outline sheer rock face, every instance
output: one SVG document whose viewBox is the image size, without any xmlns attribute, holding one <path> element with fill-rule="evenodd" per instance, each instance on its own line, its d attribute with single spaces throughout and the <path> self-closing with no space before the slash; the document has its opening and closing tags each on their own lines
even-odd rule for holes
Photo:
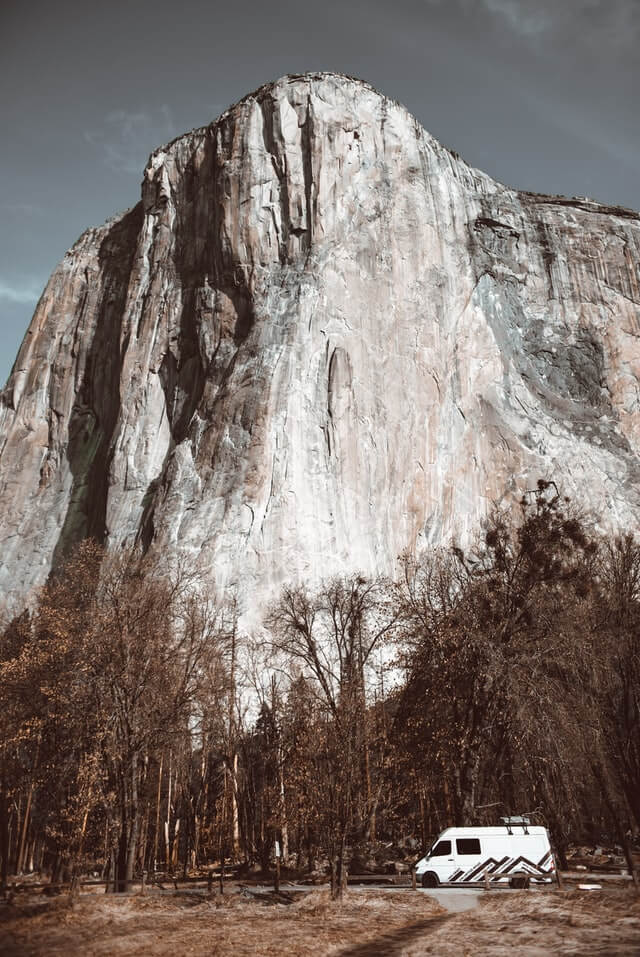
<svg viewBox="0 0 640 957">
<path fill-rule="evenodd" d="M 524 194 L 502 187 L 443 148 L 402 108 L 356 80 L 326 74 L 284 78 L 244 99 L 210 126 L 187 134 L 152 155 L 145 171 L 140 205 L 81 237 L 54 273 L 40 301 L 0 404 L 0 587 L 17 608 L 77 538 L 91 534 L 115 547 L 138 539 L 172 557 L 184 552 L 205 565 L 220 589 L 235 588 L 243 609 L 260 610 L 284 581 L 306 581 L 341 572 L 393 572 L 398 553 L 454 536 L 467 540 L 493 501 L 509 499 L 541 477 L 554 477 L 575 500 L 601 514 L 610 527 L 634 527 L 640 516 L 640 221 L 636 214 L 587 201 Z"/>
</svg>

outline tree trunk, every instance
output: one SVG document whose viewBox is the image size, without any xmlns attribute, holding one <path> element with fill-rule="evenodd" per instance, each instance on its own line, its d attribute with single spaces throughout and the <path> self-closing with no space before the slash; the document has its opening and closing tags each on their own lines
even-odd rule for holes
<svg viewBox="0 0 640 957">
<path fill-rule="evenodd" d="M 172 871 L 177 870 L 179 859 L 179 845 L 180 823 L 180 818 L 178 818 L 175 824 L 174 831 L 173 848 L 171 858 L 171 863 Z"/>
<path fill-rule="evenodd" d="M 158 775 L 158 782 L 156 802 L 156 815 L 154 839 L 152 865 L 154 873 L 157 869 L 157 862 L 158 846 L 160 826 L 161 782 L 162 784 L 163 759 L 163 754 L 161 754 Z"/>
<path fill-rule="evenodd" d="M 232 765 L 231 797 L 232 817 L 232 853 L 234 862 L 238 860 L 240 853 L 240 836 L 237 791 L 238 754 L 236 751 L 233 756 Z"/>
<path fill-rule="evenodd" d="M 457 823 L 461 826 L 469 826 L 475 823 L 475 807 L 481 756 L 479 748 L 470 754 L 468 750 L 463 762 L 461 772 L 456 767 L 456 785 L 458 812 L 460 819 Z"/>
<path fill-rule="evenodd" d="M 140 871 L 144 871 L 146 868 L 148 841 L 149 822 L 150 812 L 150 802 L 147 801 L 145 811 L 141 819 L 140 835 L 139 839 L 137 855 L 137 865 Z"/>
<path fill-rule="evenodd" d="M 376 814 L 379 797 L 379 790 L 377 790 L 375 799 L 373 798 L 371 776 L 369 738 L 366 725 L 366 706 L 363 706 L 364 759 L 365 767 L 366 795 L 367 806 L 368 810 L 367 819 L 368 840 L 371 842 L 376 842 Z"/>
<path fill-rule="evenodd" d="M 311 827 L 307 823 L 306 828 L 306 838 L 308 861 L 308 870 L 311 871 L 313 866 L 313 839 Z"/>
<path fill-rule="evenodd" d="M 343 824 L 339 847 L 337 866 L 337 881 L 334 895 L 335 899 L 341 899 L 347 886 L 347 873 L 345 857 L 346 847 L 347 825 Z"/>
<path fill-rule="evenodd" d="M 126 885 L 127 890 L 133 879 L 134 875 L 135 863 L 138 845 L 138 840 L 140 821 L 140 816 L 137 806 L 133 812 L 129 836 L 126 863 L 126 873 L 125 875 Z"/>
<path fill-rule="evenodd" d="M 452 807 L 452 803 L 448 779 L 447 780 L 446 773 L 443 777 L 443 788 L 445 811 L 445 826 L 451 825 L 453 819 L 458 826 L 461 823 L 459 813 L 458 815 L 457 799 L 454 803 L 456 808 Z M 456 767 L 455 775 L 457 776 L 458 772 Z"/>
<path fill-rule="evenodd" d="M 130 805 L 128 809 L 128 821 L 123 815 L 123 824 L 128 824 L 122 828 L 121 841 L 124 840 L 124 847 L 121 847 L 119 857 L 121 863 L 119 876 L 120 882 L 120 891 L 127 891 L 133 878 L 135 861 L 137 850 L 140 820 L 138 797 L 138 778 L 139 772 L 138 755 L 134 754 L 132 759 Z M 124 886 L 121 885 L 124 878 Z"/>
<path fill-rule="evenodd" d="M 289 836 L 286 809 L 284 782 L 284 776 L 282 766 L 279 760 L 279 788 L 280 794 L 281 816 L 282 857 L 285 862 L 285 867 L 289 856 Z"/>
<path fill-rule="evenodd" d="M 26 852 L 26 840 L 28 827 L 30 819 L 31 808 L 35 782 L 35 775 L 39 761 L 41 738 L 38 734 L 34 763 L 31 771 L 29 787 L 26 806 L 23 820 L 16 864 L 16 872 L 21 873 L 24 868 L 24 860 Z"/>
<path fill-rule="evenodd" d="M 1 860 L 0 869 L 0 889 L 4 894 L 8 886 L 9 858 L 9 804 L 5 787 L 3 782 L 0 786 L 0 856 Z"/>
<path fill-rule="evenodd" d="M 170 818 L 171 806 L 172 784 L 171 753 L 169 759 L 169 773 L 168 786 L 167 809 L 167 814 L 164 826 L 165 848 L 165 867 L 168 872 L 170 868 Z"/>
<path fill-rule="evenodd" d="M 121 822 L 116 860 L 115 889 L 116 893 L 126 892 L 127 888 L 128 837 L 128 821 L 124 817 Z"/>
<path fill-rule="evenodd" d="M 117 886 L 117 876 L 116 857 L 114 848 L 110 848 L 109 853 L 109 857 L 106 868 L 105 894 L 116 892 Z"/>
<path fill-rule="evenodd" d="M 638 879 L 633 860 L 631 846 L 626 834 L 620 815 L 606 778 L 606 774 L 601 766 L 594 766 L 594 773 L 599 783 L 604 801 L 613 820 L 618 836 L 620 842 L 623 848 L 629 873 L 632 879 L 636 891 L 640 890 Z"/>
<path fill-rule="evenodd" d="M 59 846 L 56 843 L 54 857 L 51 873 L 51 884 L 59 883 L 62 881 L 64 866 L 64 858 Z"/>
<path fill-rule="evenodd" d="M 24 860 L 26 848 L 26 843 L 28 827 L 30 819 L 31 808 L 34 783 L 32 778 L 29 788 L 25 810 L 23 818 L 16 862 L 16 873 L 21 874 L 24 869 Z"/>
<path fill-rule="evenodd" d="M 236 643 L 237 639 L 236 628 L 234 624 L 231 639 L 230 684 L 228 719 L 228 752 L 230 756 L 229 767 L 231 782 L 231 848 L 232 860 L 237 861 L 240 855 L 240 835 L 238 797 L 238 761 L 236 723 L 234 711 L 236 702 L 236 674 L 237 652 Z"/>
</svg>

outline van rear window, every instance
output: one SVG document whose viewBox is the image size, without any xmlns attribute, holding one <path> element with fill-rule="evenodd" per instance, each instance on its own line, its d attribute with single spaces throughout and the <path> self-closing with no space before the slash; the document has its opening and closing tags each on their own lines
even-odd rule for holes
<svg viewBox="0 0 640 957">
<path fill-rule="evenodd" d="M 431 852 L 430 857 L 442 856 L 446 856 L 451 854 L 451 841 L 447 840 L 444 840 L 437 843 L 434 848 Z"/>
<path fill-rule="evenodd" d="M 479 839 L 469 838 L 464 838 L 462 839 L 457 839 L 456 842 L 457 853 L 460 855 L 480 855 L 481 852 Z"/>
</svg>

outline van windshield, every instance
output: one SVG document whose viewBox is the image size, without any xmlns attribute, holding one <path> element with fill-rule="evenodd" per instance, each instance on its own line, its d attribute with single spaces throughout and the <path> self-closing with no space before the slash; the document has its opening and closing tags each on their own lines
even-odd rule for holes
<svg viewBox="0 0 640 957">
<path fill-rule="evenodd" d="M 447 856 L 451 854 L 451 840 L 442 840 L 435 844 L 429 853 L 429 857 Z"/>
</svg>

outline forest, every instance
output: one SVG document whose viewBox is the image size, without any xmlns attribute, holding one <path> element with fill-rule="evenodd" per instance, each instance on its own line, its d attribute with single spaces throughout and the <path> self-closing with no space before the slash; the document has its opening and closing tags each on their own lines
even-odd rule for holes
<svg viewBox="0 0 640 957">
<path fill-rule="evenodd" d="M 640 543 L 631 535 L 606 536 L 547 480 L 523 495 L 516 513 L 495 508 L 466 551 L 453 545 L 401 558 L 395 579 L 327 578 L 320 586 L 285 586 L 254 636 L 241 633 L 234 603 L 213 598 L 202 574 L 185 563 L 171 569 L 134 550 L 112 555 L 91 539 L 78 544 L 26 613 L 4 620 L 0 642 L 0 853 L 2 886 L 14 875 L 37 871 L 54 882 L 97 873 L 115 893 L 145 872 L 187 875 L 232 861 L 269 872 L 276 848 L 283 865 L 301 872 L 328 874 L 334 895 L 381 843 L 424 850 L 443 827 L 453 824 L 494 824 L 501 815 L 526 813 L 549 828 L 561 864 L 570 843 L 608 841 L 624 847 L 628 861 L 640 827 Z"/>
</svg>

